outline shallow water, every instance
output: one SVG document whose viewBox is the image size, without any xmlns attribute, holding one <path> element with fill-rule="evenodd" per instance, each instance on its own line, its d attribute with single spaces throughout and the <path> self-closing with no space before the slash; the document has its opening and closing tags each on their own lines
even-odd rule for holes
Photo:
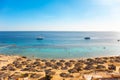
<svg viewBox="0 0 120 80">
<path fill-rule="evenodd" d="M 23 31 L 25 32 L 21 32 L 17 31 L 19 32 L 0 32 L 0 53 L 5 54 L 13 54 L 22 55 L 30 57 L 35 56 L 33 57 L 42 58 L 75 58 L 92 57 L 104 56 L 113 55 L 120 55 L 120 42 L 116 41 L 119 39 L 120 39 L 120 33 L 116 32 L 36 32 L 29 32 Z M 45 38 L 42 40 L 37 40 L 35 39 L 39 36 L 43 36 Z M 84 37 L 91 37 L 91 39 L 89 40 L 85 40 Z"/>
</svg>

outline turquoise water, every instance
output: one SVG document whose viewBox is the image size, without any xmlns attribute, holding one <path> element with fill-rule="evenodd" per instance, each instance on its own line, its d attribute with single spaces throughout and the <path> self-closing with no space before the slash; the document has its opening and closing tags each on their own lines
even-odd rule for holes
<svg viewBox="0 0 120 80">
<path fill-rule="evenodd" d="M 9 55 L 13 54 L 22 55 L 30 57 L 35 56 L 33 57 L 42 58 L 76 58 L 93 57 L 103 56 L 114 55 L 120 55 L 120 42 L 116 41 L 119 39 L 120 39 L 120 33 L 116 32 L 56 32 L 51 32 L 47 31 L 45 32 L 39 31 L 34 32 L 30 31 L 29 32 L 25 31 L 21 32 L 20 31 L 12 32 L 5 31 L 7 32 L 0 32 L 0 53 L 3 54 L 9 54 Z M 39 36 L 43 36 L 45 38 L 42 40 L 37 40 L 35 39 Z M 85 37 L 88 36 L 92 38 L 89 40 L 84 40 L 84 36 Z"/>
</svg>

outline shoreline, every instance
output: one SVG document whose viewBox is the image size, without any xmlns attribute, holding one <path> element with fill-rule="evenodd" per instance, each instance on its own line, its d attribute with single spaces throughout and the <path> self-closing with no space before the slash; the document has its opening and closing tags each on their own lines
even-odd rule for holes
<svg viewBox="0 0 120 80">
<path fill-rule="evenodd" d="M 88 76 L 89 77 L 93 78 L 92 77 L 96 78 L 95 76 L 99 77 L 100 78 L 112 78 L 114 74 L 114 76 L 119 76 L 120 79 L 120 56 L 104 56 L 88 58 L 76 59 L 49 59 L 31 58 L 27 58 L 26 56 L 12 55 L 8 55 L 0 54 L 0 79 L 7 80 L 11 77 L 11 78 L 21 80 L 25 79 L 26 80 L 45 80 L 46 78 L 49 80 L 72 80 L 87 80 Z M 49 77 L 50 79 L 48 79 Z"/>
<path fill-rule="evenodd" d="M 92 59 L 96 58 L 109 57 L 113 57 L 120 56 L 120 54 L 118 55 L 106 55 L 102 56 L 104 55 L 99 56 L 101 55 L 97 56 L 86 57 L 76 58 L 72 57 L 74 58 L 46 58 L 36 57 L 32 55 L 33 56 L 28 56 L 17 54 L 8 54 L 0 53 L 0 55 L 11 56 L 19 56 L 20 57 L 25 56 L 26 58 L 33 59 L 40 59 L 53 60 L 51 59 L 59 60 L 63 59 L 64 60 L 77 60 L 84 59 L 82 60 L 90 58 Z"/>
</svg>

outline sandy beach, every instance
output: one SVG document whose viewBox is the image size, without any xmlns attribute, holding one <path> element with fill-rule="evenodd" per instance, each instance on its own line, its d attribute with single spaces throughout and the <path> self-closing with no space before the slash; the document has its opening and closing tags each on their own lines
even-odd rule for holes
<svg viewBox="0 0 120 80">
<path fill-rule="evenodd" d="M 20 56 L 6 55 L 0 55 L 0 80 L 101 80 L 101 78 L 111 78 L 118 79 L 120 76 L 120 56 L 104 57 L 89 58 L 85 59 L 51 59 L 31 59 L 24 56 Z"/>
</svg>

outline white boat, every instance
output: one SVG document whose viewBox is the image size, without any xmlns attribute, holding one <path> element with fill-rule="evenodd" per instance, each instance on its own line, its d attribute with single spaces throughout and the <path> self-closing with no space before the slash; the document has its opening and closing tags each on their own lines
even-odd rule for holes
<svg viewBox="0 0 120 80">
<path fill-rule="evenodd" d="M 90 37 L 84 37 L 85 40 L 90 40 Z"/>
<path fill-rule="evenodd" d="M 45 37 L 39 36 L 35 39 L 39 40 L 43 40 L 44 38 Z"/>
</svg>

